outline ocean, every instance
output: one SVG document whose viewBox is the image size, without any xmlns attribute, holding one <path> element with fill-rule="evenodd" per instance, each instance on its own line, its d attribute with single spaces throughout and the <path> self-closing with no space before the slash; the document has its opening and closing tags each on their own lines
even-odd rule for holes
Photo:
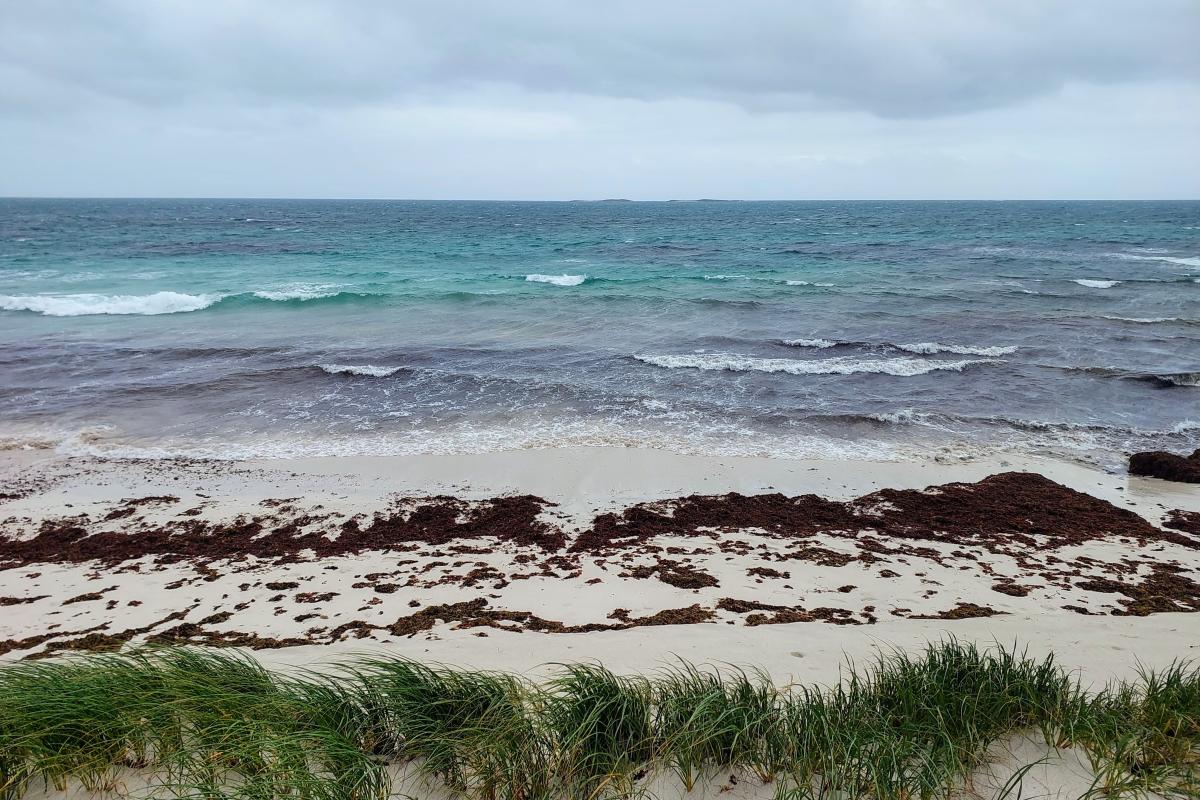
<svg viewBox="0 0 1200 800">
<path fill-rule="evenodd" d="M 573 445 L 639 446 L 705 454 L 894 459 L 936 455 L 955 458 L 1005 452 L 1062 456 L 1116 467 L 1130 451 L 1162 448 L 1185 452 L 1200 446 L 1200 202 L 475 202 L 251 200 L 2 200 L 0 204 L 0 444 L 98 456 L 239 458 L 365 454 L 460 453 Z"/>
</svg>

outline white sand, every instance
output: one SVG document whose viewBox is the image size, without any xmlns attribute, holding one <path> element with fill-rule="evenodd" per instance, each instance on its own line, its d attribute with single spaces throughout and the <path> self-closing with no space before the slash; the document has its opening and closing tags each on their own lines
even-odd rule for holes
<svg viewBox="0 0 1200 800">
<path fill-rule="evenodd" d="M 379 647 L 458 664 L 525 669 L 544 662 L 596 658 L 621 669 L 648 669 L 674 654 L 696 661 L 720 660 L 761 666 L 784 679 L 823 679 L 846 653 L 860 659 L 882 644 L 908 647 L 944 634 L 1056 649 L 1103 677 L 1129 672 L 1136 656 L 1154 664 L 1189 655 L 1200 636 L 1200 622 L 1187 614 L 1113 619 L 1120 596 L 1079 589 L 1066 579 L 1033 579 L 1028 597 L 1013 597 L 991 589 L 997 577 L 1027 578 L 1016 557 L 923 541 L 939 558 L 886 557 L 883 562 L 829 565 L 788 558 L 791 543 L 747 531 L 733 535 L 655 541 L 684 553 L 676 558 L 717 578 L 718 586 L 684 590 L 628 571 L 656 563 L 657 556 L 580 557 L 575 569 L 520 564 L 519 551 L 504 544 L 449 556 L 443 547 L 422 546 L 409 553 L 366 553 L 282 566 L 253 560 L 213 564 L 213 572 L 143 560 L 113 570 L 90 564 L 36 564 L 0 571 L 0 597 L 42 598 L 2 609 L 0 639 L 20 640 L 53 632 L 68 640 L 100 627 L 105 634 L 146 627 L 152 632 L 225 614 L 207 629 L 280 638 L 303 637 L 322 644 L 261 653 L 265 659 L 299 663 L 339 653 Z M 848 499 L 885 487 L 918 488 L 1013 470 L 1031 470 L 1157 521 L 1168 508 L 1200 509 L 1200 488 L 1100 472 L 1070 463 L 1036 459 L 935 463 L 788 461 L 759 458 L 706 458 L 643 450 L 578 448 L 465 456 L 342 458 L 239 463 L 109 462 L 63 459 L 44 452 L 0 453 L 0 476 L 9 487 L 37 478 L 38 492 L 0 505 L 6 534 L 31 536 L 42 519 L 88 512 L 97 521 L 126 498 L 173 493 L 179 503 L 144 506 L 135 520 L 162 522 L 191 507 L 203 519 L 219 520 L 264 513 L 263 499 L 293 498 L 295 508 L 344 517 L 383 510 L 395 496 L 444 494 L 483 499 L 505 493 L 533 493 L 557 503 L 552 520 L 566 528 L 587 525 L 597 512 L 622 509 L 635 502 L 693 494 L 778 492 Z M 412 637 L 390 635 L 384 628 L 415 609 L 479 598 L 491 609 L 527 612 L 568 625 L 612 624 L 613 609 L 625 609 L 635 618 L 694 605 L 714 609 L 722 597 L 790 607 L 843 609 L 854 621 L 878 623 L 843 627 L 818 622 L 746 627 L 747 616 L 718 610 L 710 623 L 571 634 L 524 632 L 441 623 Z M 1143 577 L 1154 563 L 1176 564 L 1195 577 L 1200 554 L 1177 544 L 1103 541 L 1057 551 L 1056 558 L 1095 560 L 1095 577 L 1111 576 L 1114 564 Z M 902 618 L 945 612 L 961 602 L 987 606 L 1002 616 L 952 621 Z M 855 554 L 845 538 L 816 536 L 810 543 L 833 553 Z M 378 627 L 363 639 L 330 632 L 355 621 Z M 756 566 L 776 569 L 788 577 L 759 577 L 747 572 Z M 120 531 L 132 521 L 120 518 L 95 529 Z M 1062 609 L 1067 604 L 1104 616 L 1084 616 Z M 18 658 L 41 645 L 13 649 L 6 658 Z M 379 581 L 396 587 L 386 595 L 373 590 Z M 63 603 L 93 592 L 99 599 Z"/>
</svg>

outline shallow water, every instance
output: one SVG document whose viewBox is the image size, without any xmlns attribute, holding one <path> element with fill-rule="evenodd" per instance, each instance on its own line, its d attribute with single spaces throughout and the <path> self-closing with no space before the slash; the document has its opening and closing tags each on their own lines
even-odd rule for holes
<svg viewBox="0 0 1200 800">
<path fill-rule="evenodd" d="M 1130 449 L 1200 447 L 1200 203 L 840 202 L 555 203 L 302 201 L 0 200 L 0 434 L 10 446 L 54 446 L 70 452 L 149 456 L 184 454 L 226 457 L 360 453 L 460 452 L 567 444 L 649 445 L 687 452 L 892 458 L 943 448 L 965 455 L 998 449 L 1064 454 L 1114 464 Z"/>
</svg>

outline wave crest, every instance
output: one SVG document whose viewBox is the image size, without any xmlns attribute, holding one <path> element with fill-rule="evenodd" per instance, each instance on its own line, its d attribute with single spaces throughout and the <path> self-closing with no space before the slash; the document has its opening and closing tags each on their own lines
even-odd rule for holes
<svg viewBox="0 0 1200 800">
<path fill-rule="evenodd" d="M 917 354 L 930 354 L 945 353 L 963 355 L 974 355 L 988 357 L 993 357 L 1011 354 L 1017 351 L 1017 346 L 974 346 L 947 344 L 932 342 L 919 342 L 921 343 L 901 344 L 893 345 L 898 349 Z"/>
<path fill-rule="evenodd" d="M 559 286 L 575 286 L 583 283 L 587 280 L 587 275 L 575 275 L 567 274 L 557 275 L 535 274 L 530 274 L 525 276 L 525 280 L 529 282 L 548 283 Z"/>
<path fill-rule="evenodd" d="M 707 353 L 672 355 L 634 355 L 635 359 L 651 365 L 669 369 L 685 368 L 715 371 L 782 373 L 797 375 L 835 374 L 842 375 L 865 373 L 910 377 L 938 370 L 960 371 L 970 366 L 997 362 L 993 359 L 950 361 L 930 361 L 910 358 L 866 359 L 843 357 L 806 361 L 752 357 L 735 354 Z"/>
<path fill-rule="evenodd" d="M 320 364 L 320 369 L 330 374 L 347 374 L 359 376 L 380 377 L 388 377 L 402 370 L 403 366 L 354 365 L 334 364 Z"/>
<path fill-rule="evenodd" d="M 254 297 L 278 302 L 293 301 L 304 301 L 334 297 L 340 294 L 337 286 L 316 284 L 298 284 L 271 290 L 259 290 L 252 293 Z"/>
<path fill-rule="evenodd" d="M 896 344 L 884 342 L 847 341 L 816 338 L 781 339 L 781 344 L 792 347 L 824 349 L 840 346 L 868 348 L 880 348 L 897 350 L 920 355 L 931 355 L 943 353 L 959 355 L 973 355 L 991 358 L 1016 353 L 1018 346 L 977 346 L 923 342 L 904 344 Z"/>
<path fill-rule="evenodd" d="M 1164 385 L 1170 386 L 1187 387 L 1200 387 L 1200 372 L 1181 372 L 1177 373 L 1172 373 L 1156 374 L 1148 377 L 1151 379 Z"/>
<path fill-rule="evenodd" d="M 1159 261 L 1193 267 L 1200 267 L 1200 257 L 1183 257 L 1159 255 L 1139 255 L 1120 253 L 1115 253 L 1117 257 L 1127 260 L 1152 261 Z"/>
<path fill-rule="evenodd" d="M 1072 282 L 1084 287 L 1102 289 L 1111 288 L 1122 282 L 1115 280 L 1087 279 L 1074 279 Z"/>
<path fill-rule="evenodd" d="M 204 309 L 222 300 L 224 296 L 208 294 L 197 295 L 166 291 L 162 291 L 147 295 L 104 295 L 96 294 L 0 296 L 0 309 L 11 311 L 29 311 L 48 316 L 62 317 L 96 315 L 156 315 L 189 312 Z"/>
</svg>

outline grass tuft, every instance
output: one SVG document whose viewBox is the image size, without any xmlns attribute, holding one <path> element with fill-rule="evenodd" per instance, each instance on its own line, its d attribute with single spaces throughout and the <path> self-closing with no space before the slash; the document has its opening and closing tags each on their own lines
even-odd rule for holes
<svg viewBox="0 0 1200 800">
<path fill-rule="evenodd" d="M 776 688 L 765 675 L 679 664 L 650 678 L 618 676 L 598 665 L 565 665 L 543 686 L 503 673 L 455 670 L 394 657 L 359 660 L 332 674 L 273 674 L 246 656 L 223 650 L 180 648 L 70 657 L 0 666 L 0 800 L 16 800 L 37 787 L 126 795 L 125 781 L 133 773 L 148 781 L 141 796 L 313 800 L 373 800 L 391 795 L 400 770 L 478 800 L 626 797 L 644 793 L 655 772 L 673 774 L 687 791 L 721 771 L 773 781 L 778 800 L 836 797 L 923 800 L 948 798 L 964 788 L 998 741 L 1035 730 L 1050 746 L 1079 749 L 1096 774 L 1090 795 L 1110 797 L 1200 796 L 1200 667 L 1182 662 L 1086 693 L 1051 658 L 1035 659 L 1013 649 L 983 649 L 949 639 L 916 654 L 888 653 L 861 667 L 850 667 L 835 686 Z"/>
</svg>

